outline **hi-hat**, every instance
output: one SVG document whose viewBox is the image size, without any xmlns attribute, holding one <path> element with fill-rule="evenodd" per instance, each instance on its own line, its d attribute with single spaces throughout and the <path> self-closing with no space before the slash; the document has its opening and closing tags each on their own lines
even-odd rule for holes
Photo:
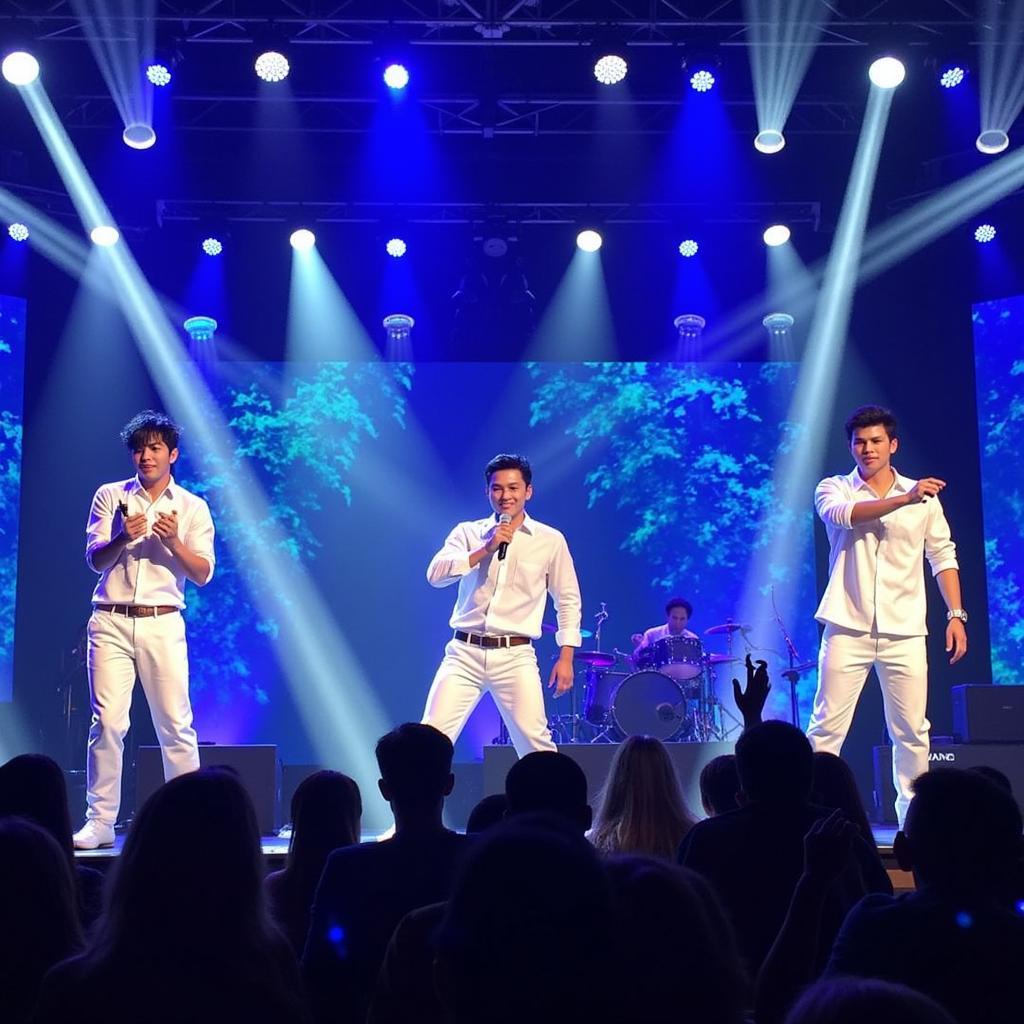
<svg viewBox="0 0 1024 1024">
<path fill-rule="evenodd" d="M 723 664 L 737 662 L 741 660 L 739 657 L 726 655 L 724 654 L 713 653 L 708 656 L 708 663 L 711 665 Z"/>
<path fill-rule="evenodd" d="M 553 623 L 542 623 L 542 632 L 547 633 L 553 633 L 557 632 L 558 628 L 557 624 Z M 590 638 L 594 635 L 592 631 L 585 629 L 580 629 L 580 635 L 584 638 Z"/>
</svg>

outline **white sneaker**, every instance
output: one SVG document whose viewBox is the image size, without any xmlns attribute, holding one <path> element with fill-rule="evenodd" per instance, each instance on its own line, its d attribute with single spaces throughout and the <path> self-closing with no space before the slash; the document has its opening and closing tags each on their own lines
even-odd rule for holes
<svg viewBox="0 0 1024 1024">
<path fill-rule="evenodd" d="M 114 846 L 115 834 L 113 826 L 93 818 L 87 820 L 84 826 L 72 836 L 75 849 L 84 850 L 94 850 L 100 848 L 108 848 Z"/>
</svg>

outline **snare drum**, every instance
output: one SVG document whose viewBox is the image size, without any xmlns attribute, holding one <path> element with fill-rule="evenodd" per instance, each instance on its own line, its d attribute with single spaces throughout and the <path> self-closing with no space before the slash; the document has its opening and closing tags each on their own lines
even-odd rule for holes
<svg viewBox="0 0 1024 1024">
<path fill-rule="evenodd" d="M 676 680 L 689 680 L 701 675 L 704 666 L 702 641 L 697 637 L 677 636 L 667 636 L 658 640 L 647 649 L 652 653 L 649 666 Z"/>
<path fill-rule="evenodd" d="M 624 678 L 613 693 L 609 719 L 621 739 L 634 735 L 648 735 L 664 741 L 672 740 L 691 732 L 692 722 L 686 694 L 678 682 L 661 672 L 642 669 Z"/>
</svg>

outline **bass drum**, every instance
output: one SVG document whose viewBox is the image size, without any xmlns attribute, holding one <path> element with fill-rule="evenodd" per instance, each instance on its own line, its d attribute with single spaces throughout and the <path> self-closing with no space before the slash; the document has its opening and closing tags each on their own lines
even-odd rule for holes
<svg viewBox="0 0 1024 1024">
<path fill-rule="evenodd" d="M 635 735 L 648 735 L 664 741 L 671 741 L 692 731 L 692 721 L 683 688 L 673 679 L 658 671 L 645 670 L 633 673 L 621 681 L 612 698 L 611 722 L 622 739 Z"/>
</svg>

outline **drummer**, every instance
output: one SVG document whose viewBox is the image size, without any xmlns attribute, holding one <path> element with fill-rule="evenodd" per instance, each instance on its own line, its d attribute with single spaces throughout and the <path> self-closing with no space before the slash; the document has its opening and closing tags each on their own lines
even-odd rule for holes
<svg viewBox="0 0 1024 1024">
<path fill-rule="evenodd" d="M 643 650 L 651 646 L 663 638 L 675 636 L 697 639 L 698 635 L 686 628 L 693 611 L 691 603 L 682 597 L 672 597 L 665 605 L 666 623 L 649 628 L 645 632 L 632 634 L 631 640 L 634 645 L 633 657 L 635 661 Z"/>
</svg>

